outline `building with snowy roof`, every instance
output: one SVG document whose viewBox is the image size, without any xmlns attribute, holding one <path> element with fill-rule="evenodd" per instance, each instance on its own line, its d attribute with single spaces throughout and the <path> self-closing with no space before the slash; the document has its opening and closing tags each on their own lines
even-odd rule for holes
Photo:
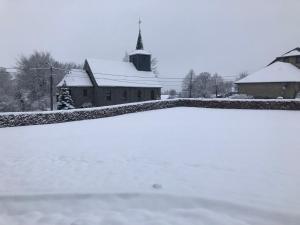
<svg viewBox="0 0 300 225">
<path fill-rule="evenodd" d="M 266 67 L 236 82 L 238 87 L 239 93 L 249 95 L 255 98 L 276 98 L 280 97 L 284 98 L 291 99 L 295 98 L 300 92 L 300 48 L 296 48 L 292 50 L 277 58 Z"/>
<path fill-rule="evenodd" d="M 58 89 L 65 86 L 69 88 L 73 100 L 76 108 L 91 106 L 103 106 L 128 103 L 133 102 L 153 100 L 160 99 L 161 91 L 161 85 L 156 75 L 151 70 L 151 54 L 144 50 L 141 32 L 140 28 L 136 48 L 129 56 L 129 62 L 115 61 L 95 59 L 85 59 L 83 70 L 73 70 L 68 73 L 58 85 Z"/>
</svg>

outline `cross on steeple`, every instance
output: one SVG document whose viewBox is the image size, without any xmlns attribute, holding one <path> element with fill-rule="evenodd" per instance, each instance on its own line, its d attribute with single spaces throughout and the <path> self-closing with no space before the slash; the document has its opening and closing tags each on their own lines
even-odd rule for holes
<svg viewBox="0 0 300 225">
<path fill-rule="evenodd" d="M 136 50 L 143 50 L 144 49 L 143 44 L 141 32 L 141 24 L 142 22 L 140 18 L 139 19 L 139 23 L 138 21 L 139 27 L 139 32 L 136 48 Z"/>
<path fill-rule="evenodd" d="M 140 17 L 139 19 L 139 23 L 138 21 L 139 25 L 139 30 L 141 30 L 141 26 L 142 22 Z"/>
</svg>

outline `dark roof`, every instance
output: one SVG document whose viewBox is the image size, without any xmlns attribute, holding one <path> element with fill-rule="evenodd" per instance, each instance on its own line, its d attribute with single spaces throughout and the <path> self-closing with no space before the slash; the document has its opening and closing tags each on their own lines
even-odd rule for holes
<svg viewBox="0 0 300 225">
<path fill-rule="evenodd" d="M 141 32 L 141 30 L 139 30 L 138 40 L 137 41 L 136 50 L 143 50 L 144 49 L 143 44 Z"/>
<path fill-rule="evenodd" d="M 274 59 L 270 64 L 266 65 L 269 66 L 271 65 L 280 59 L 290 57 L 292 56 L 290 55 L 289 54 L 294 51 L 298 51 L 300 56 L 300 47 L 296 47 L 298 48 L 295 48 L 285 53 L 281 56 L 280 57 L 276 57 L 275 61 Z"/>
<path fill-rule="evenodd" d="M 294 51 L 299 51 L 300 53 L 300 47 L 298 47 L 296 48 L 291 50 L 282 55 L 281 57 L 287 57 L 284 55 L 286 55 Z"/>
</svg>

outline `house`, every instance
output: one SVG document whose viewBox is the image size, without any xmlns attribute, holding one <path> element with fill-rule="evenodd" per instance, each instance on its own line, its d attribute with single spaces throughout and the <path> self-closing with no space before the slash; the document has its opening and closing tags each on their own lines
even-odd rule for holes
<svg viewBox="0 0 300 225">
<path fill-rule="evenodd" d="M 300 48 L 296 48 L 277 58 L 266 67 L 236 82 L 237 87 L 240 94 L 246 94 L 254 97 L 255 98 L 265 98 L 269 99 L 283 97 L 281 98 L 291 99 L 295 98 L 300 91 Z"/>
<path fill-rule="evenodd" d="M 68 73 L 58 85 L 58 89 L 64 86 L 68 87 L 76 108 L 92 106 L 103 106 L 127 103 L 160 99 L 161 91 L 161 85 L 157 77 L 151 70 L 151 54 L 144 50 L 141 32 L 140 28 L 136 48 L 129 56 L 129 62 L 114 61 L 95 59 L 85 59 L 83 70 L 73 70 Z"/>
</svg>

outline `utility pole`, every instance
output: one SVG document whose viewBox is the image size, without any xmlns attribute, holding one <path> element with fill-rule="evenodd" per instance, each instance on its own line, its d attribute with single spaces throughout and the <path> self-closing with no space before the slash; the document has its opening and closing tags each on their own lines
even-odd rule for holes
<svg viewBox="0 0 300 225">
<path fill-rule="evenodd" d="M 52 112 L 53 110 L 53 68 L 54 67 L 50 66 L 50 105 L 51 103 L 50 108 Z"/>
<path fill-rule="evenodd" d="M 190 80 L 189 91 L 189 98 L 192 98 L 192 86 L 193 76 L 193 72 L 191 72 Z"/>
</svg>

